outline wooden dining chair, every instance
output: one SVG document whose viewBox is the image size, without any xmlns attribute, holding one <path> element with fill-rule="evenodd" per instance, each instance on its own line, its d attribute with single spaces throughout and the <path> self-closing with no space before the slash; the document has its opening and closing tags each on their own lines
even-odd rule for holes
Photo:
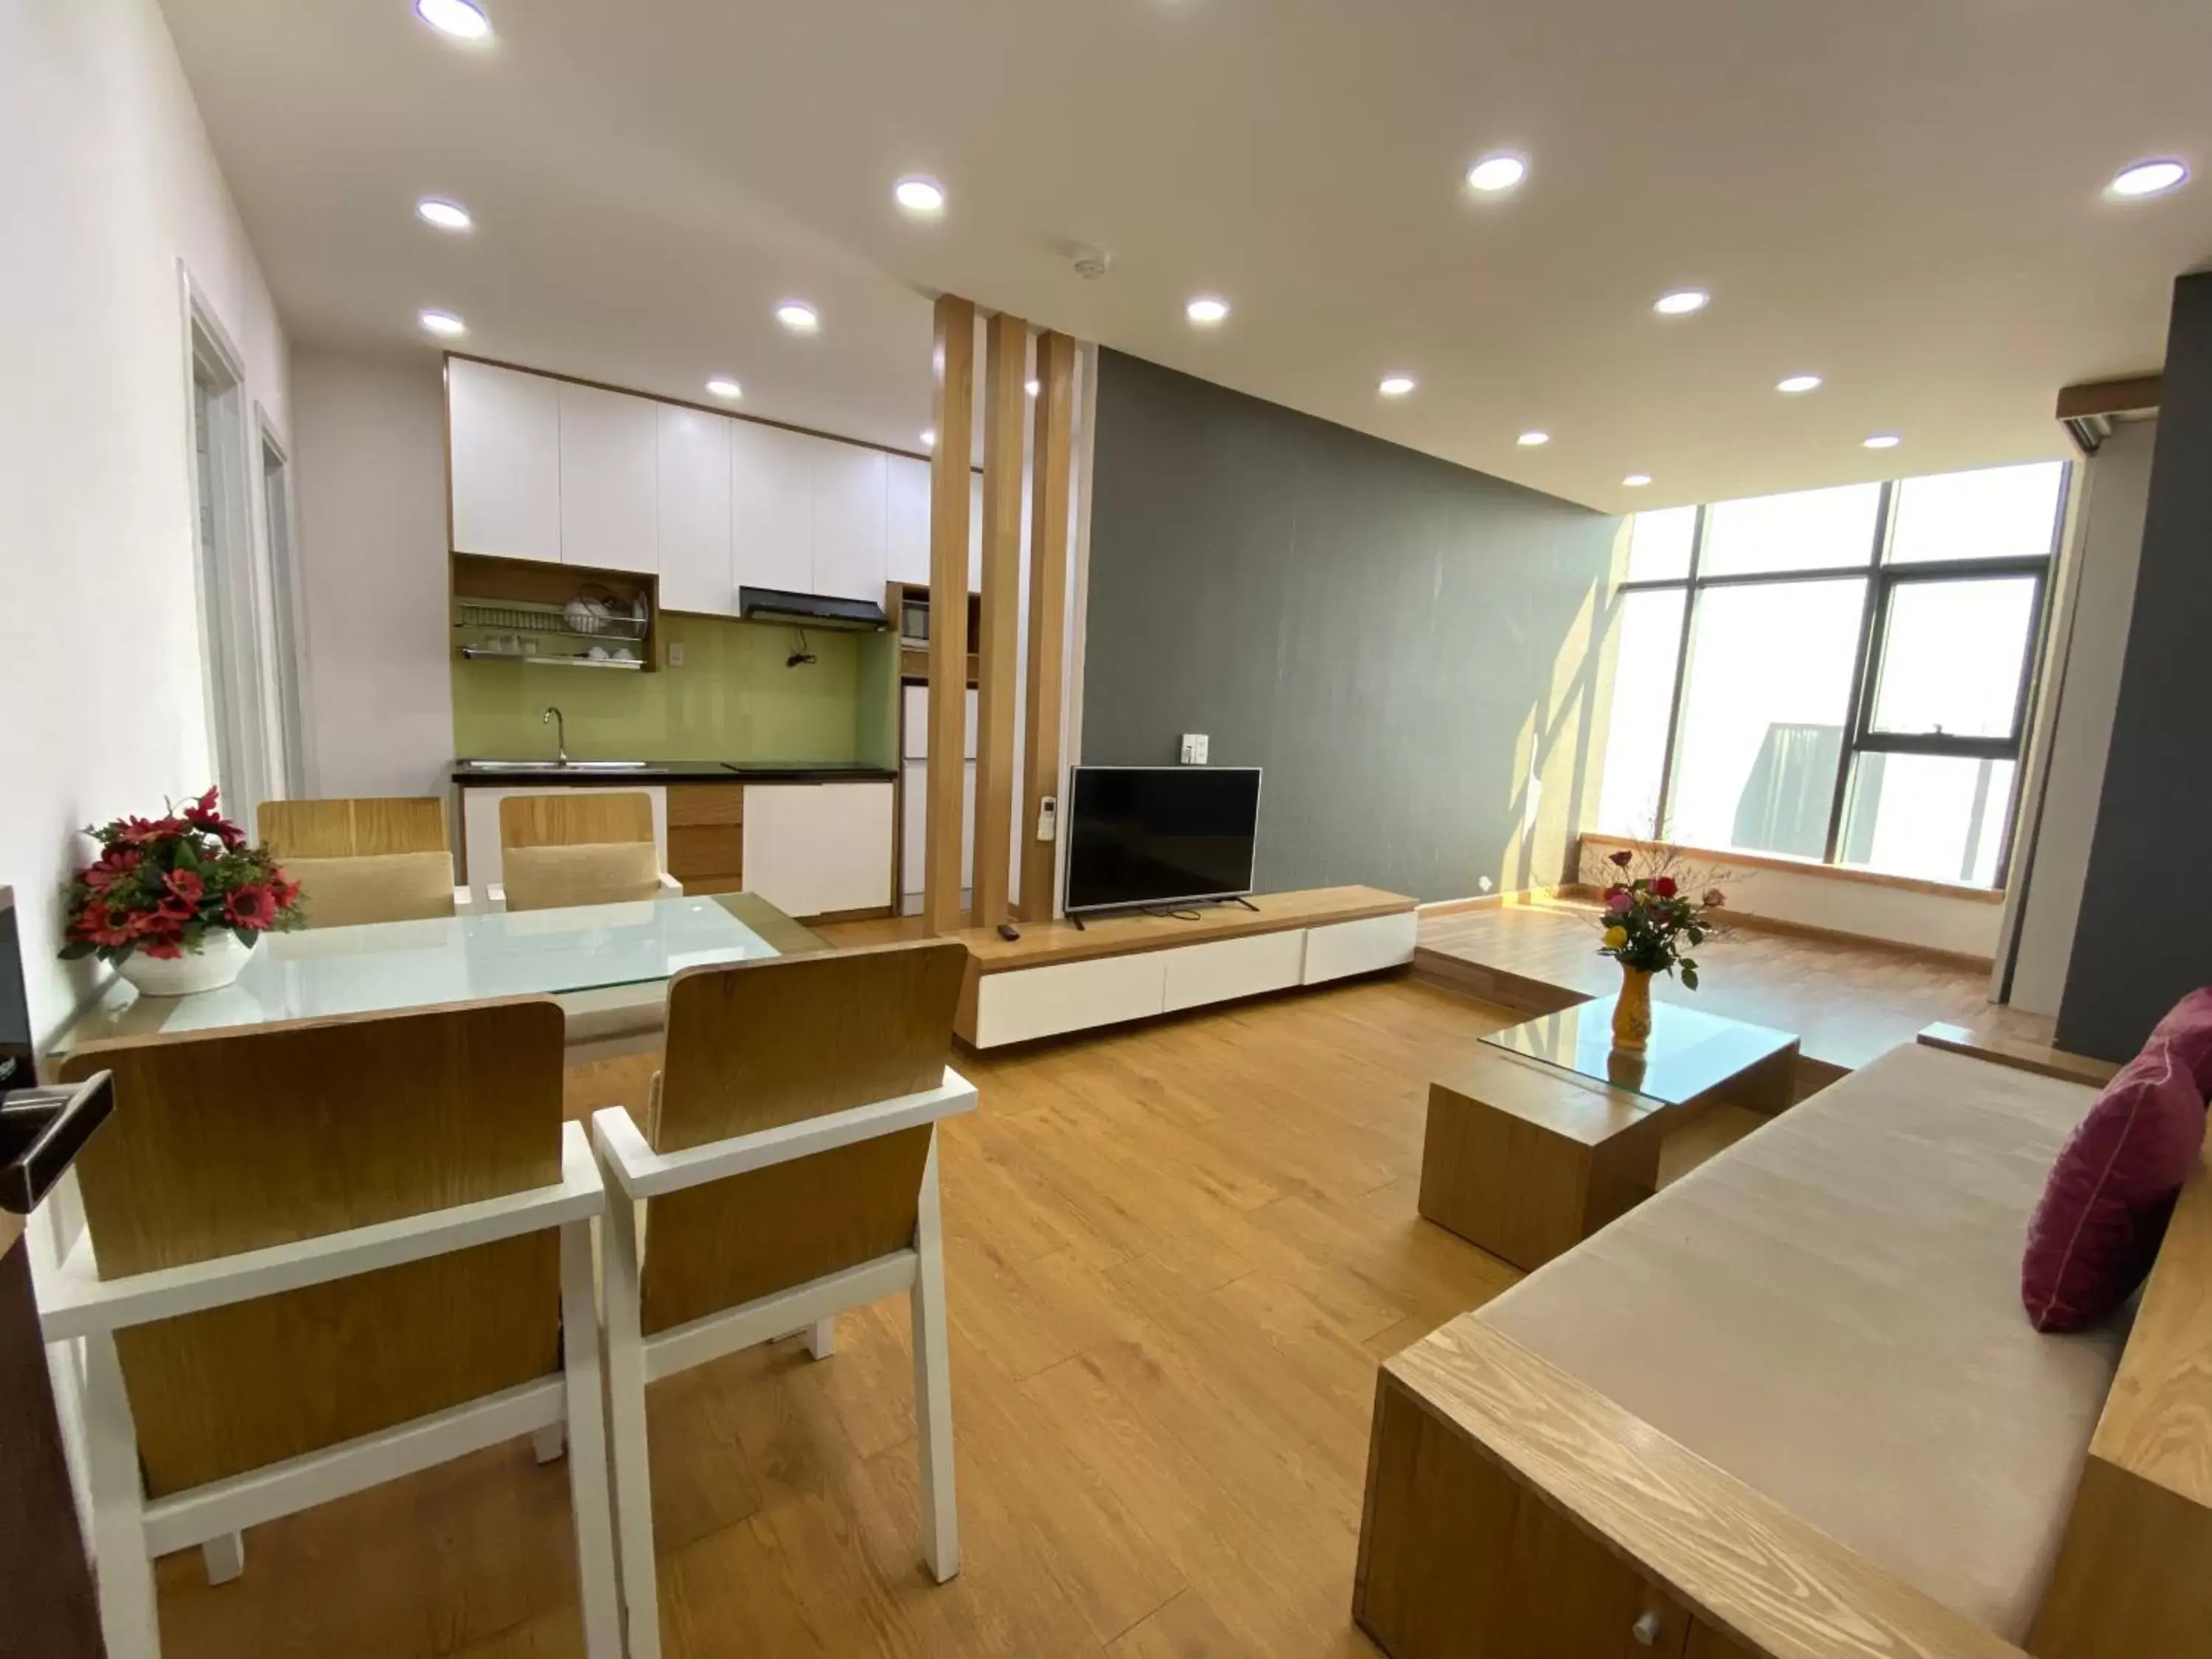
<svg viewBox="0 0 2212 1659">
<path fill-rule="evenodd" d="M 311 928 L 445 916 L 469 908 L 467 890 L 455 887 L 444 802 L 435 798 L 334 798 L 264 801 L 256 823 L 287 876 L 301 885 L 305 922 Z"/>
<path fill-rule="evenodd" d="M 562 1010 L 551 998 L 530 999 L 82 1046 L 64 1065 L 64 1079 L 111 1070 L 116 1106 L 76 1164 L 84 1225 L 34 1263 L 43 1331 L 83 1399 L 85 1466 L 103 1626 L 110 1659 L 155 1659 L 160 1650 L 152 1559 L 199 1545 L 216 1580 L 244 1570 L 244 1529 L 527 1434 L 548 1460 L 565 1438 L 588 1659 L 620 1659 L 620 1628 L 607 1480 L 590 1219 L 605 1210 L 605 1189 L 580 1125 L 562 1123 Z"/>
<path fill-rule="evenodd" d="M 911 1306 L 925 1561 L 940 1583 L 958 1571 L 958 1556 L 935 1123 L 975 1106 L 976 1091 L 946 1063 L 967 951 L 950 940 L 686 969 L 670 981 L 666 1051 L 641 1129 L 622 1106 L 593 1115 L 592 1140 L 610 1185 L 604 1261 L 613 1460 L 629 1659 L 657 1659 L 660 1653 L 645 1403 L 648 1382 L 804 1328 L 816 1358 L 832 1352 L 838 1312 L 904 1290 Z"/>
<path fill-rule="evenodd" d="M 500 801 L 502 881 L 489 890 L 493 904 L 514 910 L 621 902 L 682 895 L 682 885 L 661 870 L 649 796 L 641 792 L 592 792 L 568 790 L 549 794 L 507 796 Z"/>
</svg>

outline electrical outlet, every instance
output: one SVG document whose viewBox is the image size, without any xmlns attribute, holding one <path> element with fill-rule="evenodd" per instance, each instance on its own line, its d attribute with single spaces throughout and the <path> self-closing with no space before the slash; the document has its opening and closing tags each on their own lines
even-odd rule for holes
<svg viewBox="0 0 2212 1659">
<path fill-rule="evenodd" d="M 1182 764 L 1203 765 L 1207 763 L 1209 747 L 1209 737 L 1205 734 L 1185 734 L 1182 737 L 1180 755 Z"/>
<path fill-rule="evenodd" d="M 684 665 L 685 649 L 684 642 L 680 641 L 672 641 L 669 646 L 667 654 L 668 665 L 672 667 L 680 667 Z"/>
</svg>

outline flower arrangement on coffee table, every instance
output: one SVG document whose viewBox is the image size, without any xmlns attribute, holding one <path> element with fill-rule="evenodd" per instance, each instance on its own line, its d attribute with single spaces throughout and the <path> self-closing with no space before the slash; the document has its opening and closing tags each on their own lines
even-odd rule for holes
<svg viewBox="0 0 2212 1659">
<path fill-rule="evenodd" d="M 212 788 L 179 811 L 173 805 L 161 819 L 127 817 L 85 831 L 101 848 L 98 858 L 71 878 L 66 891 L 64 960 L 94 957 L 113 964 L 143 990 L 169 994 L 226 984 L 235 978 L 259 934 L 301 926 L 300 887 L 285 878 L 266 846 L 250 845 L 243 829 L 218 812 L 218 791 Z"/>
<path fill-rule="evenodd" d="M 1602 893 L 1601 954 L 1615 959 L 1623 969 L 1623 988 L 1616 1004 L 1613 1027 L 1616 1047 L 1635 1049 L 1645 1046 L 1650 1032 L 1650 978 L 1657 972 L 1675 975 L 1690 991 L 1698 988 L 1698 963 L 1689 954 L 1720 931 L 1717 914 L 1725 907 L 1725 897 L 1709 873 L 1686 870 L 1676 850 L 1661 846 L 1636 853 L 1623 849 L 1609 855 L 1613 878 Z M 1703 896 L 1690 896 L 1699 887 Z"/>
</svg>

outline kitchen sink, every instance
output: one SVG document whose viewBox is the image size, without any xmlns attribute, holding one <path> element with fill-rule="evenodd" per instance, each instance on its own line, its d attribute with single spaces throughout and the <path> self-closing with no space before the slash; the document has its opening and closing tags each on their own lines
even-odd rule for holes
<svg viewBox="0 0 2212 1659">
<path fill-rule="evenodd" d="M 461 769 L 476 772 L 569 771 L 609 772 L 642 769 L 653 763 L 643 760 L 573 760 L 560 762 L 545 760 L 470 759 L 460 762 Z"/>
</svg>

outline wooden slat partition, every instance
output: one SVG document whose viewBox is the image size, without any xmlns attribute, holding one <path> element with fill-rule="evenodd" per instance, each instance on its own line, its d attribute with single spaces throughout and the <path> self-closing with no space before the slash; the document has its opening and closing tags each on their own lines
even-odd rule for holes
<svg viewBox="0 0 2212 1659">
<path fill-rule="evenodd" d="M 947 294 L 935 301 L 933 419 L 938 437 L 932 460 L 931 580 L 924 915 L 933 932 L 951 933 L 962 926 L 962 858 L 966 751 L 967 608 L 973 407 L 975 309 L 972 303 Z"/>
<path fill-rule="evenodd" d="M 1020 834 L 1020 914 L 1025 921 L 1046 921 L 1054 914 L 1056 843 L 1037 840 L 1036 830 L 1045 800 L 1060 794 L 1072 444 L 1074 403 L 1075 341 L 1066 335 L 1048 331 L 1037 336 L 1035 371 L 1040 385 L 1034 423 L 1026 701 L 1024 738 L 1024 800 Z"/>
<path fill-rule="evenodd" d="M 2137 1659 L 2154 1655 L 2196 1659 L 2212 1653 L 2212 1145 L 2209 1145 L 2177 1203 L 2154 1270 L 2147 1284 L 2111 1395 L 2095 1431 L 2063 1544 L 2029 1643 L 2040 1659 Z"/>
<path fill-rule="evenodd" d="M 397 854 L 450 852 L 445 803 L 441 799 L 393 797 L 268 800 L 259 804 L 256 822 L 258 836 L 279 859 L 324 859 Z"/>
<path fill-rule="evenodd" d="M 116 1110 L 76 1164 L 100 1273 L 109 1279 L 276 1246 L 558 1182 L 561 1171 L 563 1015 L 550 997 L 344 1018 L 221 1032 L 85 1043 L 63 1064 L 65 1081 L 105 1068 L 115 1073 Z M 558 1236 L 548 1231 L 334 1283 L 131 1328 L 117 1337 L 150 1491 L 158 1496 L 303 1454 L 553 1372 L 558 1364 Z"/>
<path fill-rule="evenodd" d="M 642 792 L 598 793 L 579 790 L 563 790 L 542 794 L 507 796 L 499 802 L 501 852 L 520 848 L 654 841 L 650 796 Z"/>
<path fill-rule="evenodd" d="M 974 895 L 975 921 L 978 926 L 996 927 L 1009 918 L 1015 757 L 1015 709 L 1019 689 L 1020 544 L 1028 347 L 1027 323 L 1002 313 L 988 323 L 984 440 L 982 569 L 979 659 Z"/>
<path fill-rule="evenodd" d="M 768 959 L 682 972 L 670 984 L 667 1054 L 647 1133 L 657 1152 L 678 1151 L 939 1086 L 950 1054 L 951 1023 L 967 954 L 955 941 L 925 941 L 805 957 Z M 910 1243 L 931 1130 L 926 1126 L 650 1200 L 643 1286 L 645 1329 L 656 1332 L 878 1257 Z"/>
</svg>

